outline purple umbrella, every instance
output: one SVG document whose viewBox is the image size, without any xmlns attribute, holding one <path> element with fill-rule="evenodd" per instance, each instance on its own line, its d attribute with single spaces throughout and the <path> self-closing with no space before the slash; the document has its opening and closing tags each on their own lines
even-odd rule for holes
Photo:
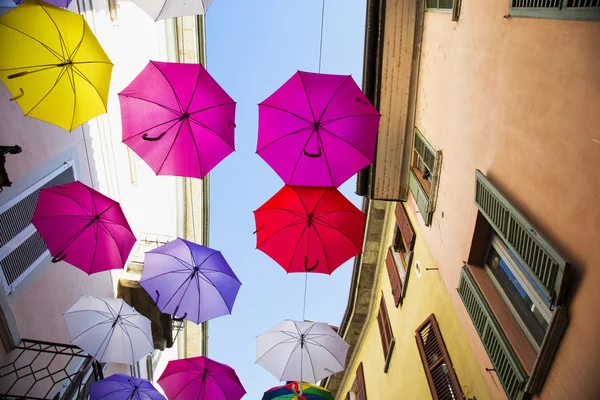
<svg viewBox="0 0 600 400">
<path fill-rule="evenodd" d="M 157 175 L 166 175 L 202 178 L 223 159 L 234 151 L 234 136 L 236 104 L 231 98 L 200 64 L 191 64 L 150 61 L 144 69 L 119 95 L 122 118 L 122 141 L 141 157 L 153 170 Z"/>
<path fill-rule="evenodd" d="M 71 2 L 73 0 L 45 0 L 45 2 L 55 6 L 63 8 L 67 8 Z M 13 0 L 15 4 L 19 5 L 20 4 L 25 0 Z"/>
<path fill-rule="evenodd" d="M 144 266 L 140 284 L 155 300 L 158 307 L 162 312 L 171 314 L 175 317 L 182 315 L 181 319 L 187 319 L 197 324 L 223 315 L 230 314 L 241 283 L 220 252 L 179 238 L 145 253 Z"/>
<path fill-rule="evenodd" d="M 311 73 L 298 71 L 282 86 L 259 105 L 259 126 L 257 152 L 288 185 L 309 186 L 339 186 L 362 168 L 373 162 L 380 115 L 350 76 Z"/>
<path fill-rule="evenodd" d="M 160 392 L 158 392 L 155 388 L 148 380 L 134 377 L 122 374 L 115 374 L 94 383 L 90 385 L 90 400 L 167 400 Z"/>
</svg>

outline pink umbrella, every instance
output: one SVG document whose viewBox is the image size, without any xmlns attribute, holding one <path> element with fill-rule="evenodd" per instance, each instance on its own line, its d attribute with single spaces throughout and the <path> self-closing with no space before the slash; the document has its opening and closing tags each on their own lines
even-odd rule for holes
<svg viewBox="0 0 600 400">
<path fill-rule="evenodd" d="M 123 268 L 136 239 L 118 203 L 80 182 L 78 181 L 41 190 L 32 221 L 53 256 L 52 263 L 64 260 L 89 274 L 115 269 Z"/>
<path fill-rule="evenodd" d="M 200 357 L 169 361 L 158 382 L 169 400 L 240 400 L 246 393 L 234 370 L 227 365 L 216 362 L 204 356 Z"/>
<path fill-rule="evenodd" d="M 122 117 L 122 140 L 149 165 L 157 175 L 167 175 L 202 178 L 215 166 L 234 150 L 235 109 L 237 105 L 200 64 L 171 63 L 150 61 L 144 69 L 119 95 Z"/>
<path fill-rule="evenodd" d="M 311 73 L 299 71 L 282 86 L 259 105 L 259 128 L 257 148 L 257 154 L 265 160 L 283 180 L 286 184 L 302 186 L 339 186 L 362 168 L 373 162 L 380 115 L 350 76 Z"/>
</svg>

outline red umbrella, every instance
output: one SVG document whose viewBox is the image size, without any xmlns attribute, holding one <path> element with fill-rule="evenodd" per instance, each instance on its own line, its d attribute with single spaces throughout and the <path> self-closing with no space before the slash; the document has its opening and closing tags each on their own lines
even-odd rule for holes
<svg viewBox="0 0 600 400">
<path fill-rule="evenodd" d="M 310 272 L 331 274 L 334 270 L 346 261 L 361 252 L 364 227 L 366 216 L 339 192 L 336 188 L 293 186 L 286 185 L 268 201 L 254 212 L 257 230 L 257 248 L 272 258 L 288 272 Z"/>
<path fill-rule="evenodd" d="M 123 268 L 136 239 L 118 203 L 78 181 L 41 190 L 32 221 L 53 256 L 52 262 L 65 261 L 90 274 L 107 270 Z"/>
</svg>

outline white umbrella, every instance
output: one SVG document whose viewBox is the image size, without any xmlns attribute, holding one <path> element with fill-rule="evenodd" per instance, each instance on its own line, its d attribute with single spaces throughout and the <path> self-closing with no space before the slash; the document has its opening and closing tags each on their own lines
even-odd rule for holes
<svg viewBox="0 0 600 400">
<path fill-rule="evenodd" d="M 132 0 L 136 5 L 156 21 L 164 19 L 194 15 L 204 15 L 213 0 Z"/>
<path fill-rule="evenodd" d="M 344 369 L 349 345 L 326 323 L 286 320 L 280 324 L 257 337 L 257 358 L 256 363 L 265 368 L 281 381 L 297 381 L 315 383 L 324 378 Z"/>
<path fill-rule="evenodd" d="M 64 315 L 69 333 L 70 342 L 77 345 L 100 362 L 113 362 L 133 365 L 143 357 L 154 350 L 150 320 L 138 313 L 121 299 L 92 297 L 84 296 L 75 303 Z"/>
</svg>

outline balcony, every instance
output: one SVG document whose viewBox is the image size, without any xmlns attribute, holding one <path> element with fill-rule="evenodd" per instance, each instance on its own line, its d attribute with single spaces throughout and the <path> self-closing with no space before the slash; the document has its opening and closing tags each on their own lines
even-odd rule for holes
<svg viewBox="0 0 600 400">
<path fill-rule="evenodd" d="M 81 349 L 73 345 L 24 339 L 7 356 L 8 360 L 0 367 L 0 400 L 40 400 L 44 399 L 61 400 L 72 400 L 87 399 L 90 384 L 103 378 L 103 366 Z"/>
</svg>

